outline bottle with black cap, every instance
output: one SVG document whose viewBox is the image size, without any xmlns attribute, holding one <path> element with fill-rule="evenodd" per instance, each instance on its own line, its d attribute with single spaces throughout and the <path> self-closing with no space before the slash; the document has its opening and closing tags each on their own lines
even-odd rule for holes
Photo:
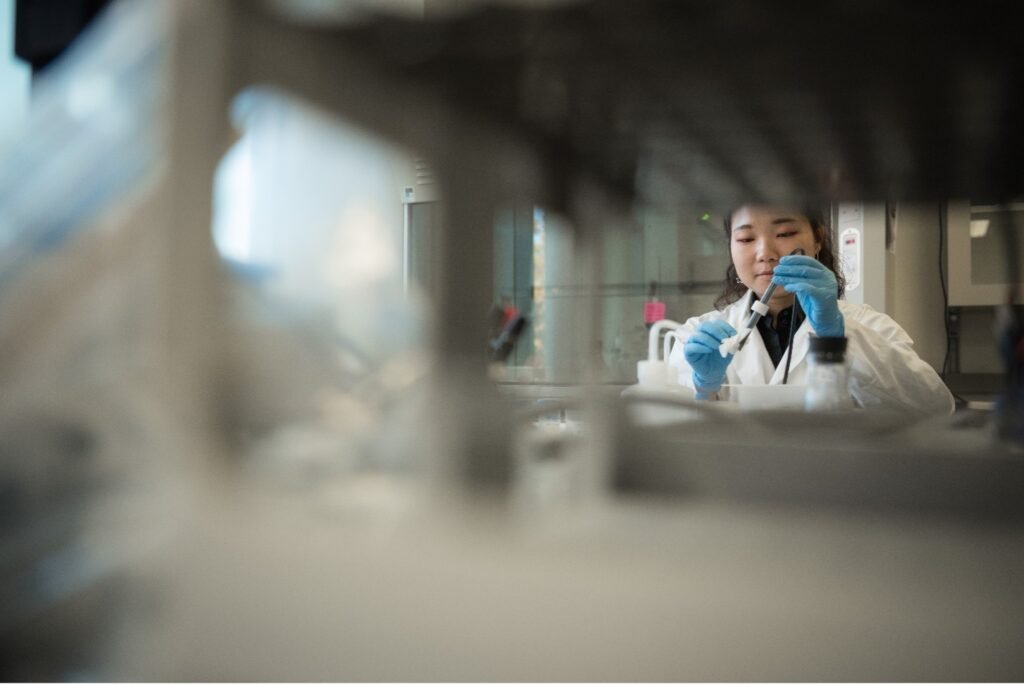
<svg viewBox="0 0 1024 685">
<path fill-rule="evenodd" d="M 852 401 L 848 387 L 848 367 L 845 361 L 845 353 L 847 345 L 847 337 L 818 337 L 812 336 L 810 340 L 808 377 L 804 408 L 808 411 L 836 411 L 852 408 Z"/>
</svg>

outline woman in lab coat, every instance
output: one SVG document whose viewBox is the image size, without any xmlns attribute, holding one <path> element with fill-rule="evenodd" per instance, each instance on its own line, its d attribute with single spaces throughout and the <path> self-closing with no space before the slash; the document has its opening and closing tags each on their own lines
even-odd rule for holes
<svg viewBox="0 0 1024 685">
<path fill-rule="evenodd" d="M 831 244 L 830 233 L 821 218 L 813 212 L 776 207 L 742 206 L 726 218 L 725 229 L 732 259 L 724 292 L 715 304 L 719 309 L 688 320 L 679 335 L 685 344 L 674 346 L 669 363 L 679 370 L 679 383 L 694 390 L 698 399 L 725 399 L 724 384 L 781 384 L 785 378 L 790 327 L 795 325 L 787 383 L 806 383 L 810 335 L 848 337 L 847 357 L 850 367 L 850 391 L 858 407 L 891 407 L 922 415 L 953 412 L 953 397 L 933 368 L 916 355 L 911 338 L 893 319 L 865 305 L 841 301 L 844 283 Z M 769 310 L 740 351 L 723 358 L 718 349 L 722 341 L 742 330 L 753 304 L 773 280 L 779 284 L 768 304 Z"/>
</svg>

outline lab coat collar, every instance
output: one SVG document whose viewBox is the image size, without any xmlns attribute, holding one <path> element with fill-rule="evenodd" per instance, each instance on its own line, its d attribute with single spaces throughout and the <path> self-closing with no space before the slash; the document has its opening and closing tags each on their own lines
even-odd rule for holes
<svg viewBox="0 0 1024 685">
<path fill-rule="evenodd" d="M 759 331 L 754 327 L 743 349 L 736 353 L 732 363 L 742 385 L 762 385 L 770 383 L 773 364 Z M 750 309 L 755 297 L 754 291 L 748 291 L 747 295 L 735 304 L 734 314 L 739 318 L 732 324 L 740 333 L 749 315 Z"/>
<path fill-rule="evenodd" d="M 795 334 L 792 346 L 786 350 L 777 368 L 774 366 L 760 333 L 755 327 L 743 349 L 736 354 L 733 365 L 741 383 L 750 385 L 781 384 L 784 377 L 787 355 L 793 355 L 790 365 L 790 378 L 794 370 L 806 356 L 809 346 L 810 324 L 806 316 Z M 738 319 L 731 324 L 739 331 L 746 322 L 755 296 L 752 290 L 748 294 L 734 305 Z"/>
</svg>

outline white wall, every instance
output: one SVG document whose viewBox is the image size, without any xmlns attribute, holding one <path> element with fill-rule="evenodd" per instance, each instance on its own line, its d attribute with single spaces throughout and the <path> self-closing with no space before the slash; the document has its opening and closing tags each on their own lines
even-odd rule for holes
<svg viewBox="0 0 1024 685">
<path fill-rule="evenodd" d="M 887 289 L 891 286 L 886 277 L 890 267 L 886 252 L 886 207 L 884 203 L 843 202 L 838 205 L 833 215 L 836 249 L 846 280 L 845 299 L 852 303 L 868 304 L 878 311 L 891 314 Z M 856 256 L 847 252 L 844 245 L 844 233 L 848 230 L 859 231 L 860 238 Z"/>
<path fill-rule="evenodd" d="M 887 311 L 910 335 L 920 356 L 940 372 L 946 350 L 946 337 L 943 312 L 943 298 L 939 272 L 940 229 L 938 204 L 920 204 L 902 203 L 897 206 L 894 227 L 894 236 L 888 256 L 887 281 L 890 286 L 887 293 Z"/>
</svg>

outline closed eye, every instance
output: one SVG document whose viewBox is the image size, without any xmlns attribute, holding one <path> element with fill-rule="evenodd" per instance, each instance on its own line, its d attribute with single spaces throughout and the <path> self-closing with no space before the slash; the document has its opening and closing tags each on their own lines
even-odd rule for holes
<svg viewBox="0 0 1024 685">
<path fill-rule="evenodd" d="M 785 238 L 792 237 L 796 235 L 798 231 L 786 231 L 788 232 L 779 233 L 776 237 Z"/>
</svg>

